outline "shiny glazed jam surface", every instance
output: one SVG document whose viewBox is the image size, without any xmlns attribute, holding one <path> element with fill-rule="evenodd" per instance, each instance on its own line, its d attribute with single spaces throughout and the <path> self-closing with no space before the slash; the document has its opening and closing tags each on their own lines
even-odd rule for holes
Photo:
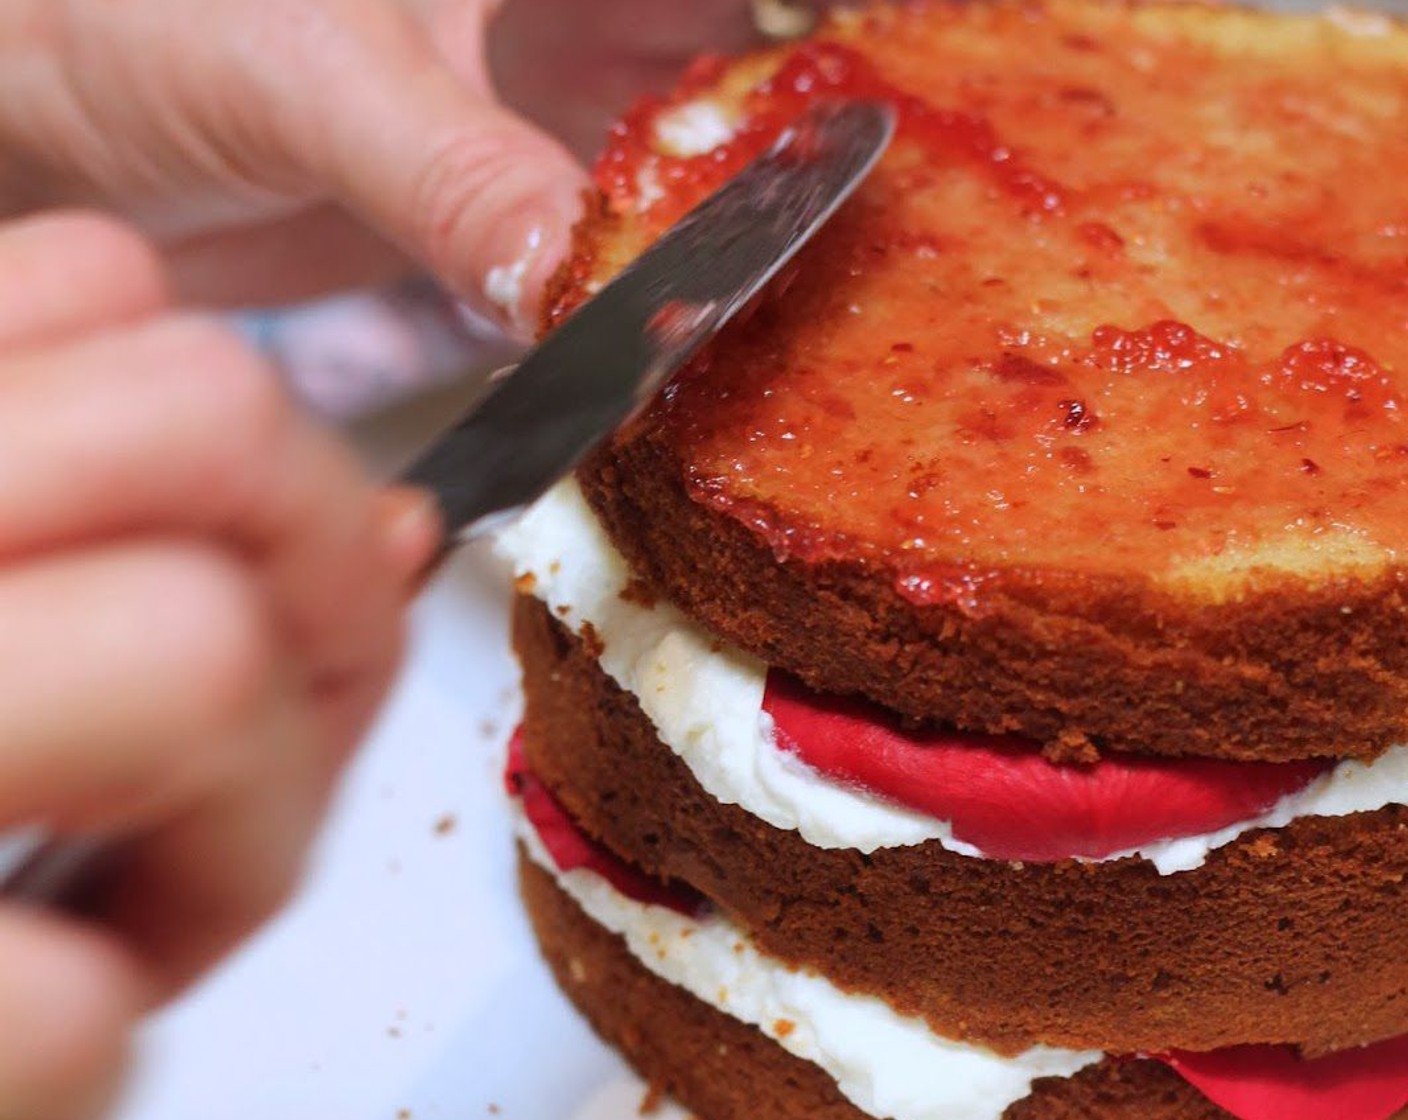
<svg viewBox="0 0 1408 1120">
<path fill-rule="evenodd" d="M 902 592 L 919 601 L 949 598 L 1006 569 L 1142 575 L 1162 582 L 1265 567 L 1303 572 L 1392 563 L 1408 541 L 1408 400 L 1408 33 L 1393 30 L 1398 51 L 1356 48 L 1354 35 L 1320 19 L 1249 25 L 1245 16 L 1090 10 L 1054 0 L 1050 5 L 899 9 L 843 18 L 817 41 L 732 71 L 702 62 L 671 103 L 643 107 L 616 130 L 597 175 L 622 231 L 593 266 L 599 280 L 769 143 L 809 99 L 833 94 L 886 98 L 899 106 L 901 130 L 879 168 L 748 319 L 734 325 L 666 391 L 646 422 L 664 426 L 686 465 L 695 498 L 743 519 L 785 557 L 869 556 L 894 568 Z M 728 118 L 734 137 L 699 154 L 670 154 L 659 120 L 705 96 Z M 1219 47 L 1195 18 L 1232 21 Z"/>
</svg>

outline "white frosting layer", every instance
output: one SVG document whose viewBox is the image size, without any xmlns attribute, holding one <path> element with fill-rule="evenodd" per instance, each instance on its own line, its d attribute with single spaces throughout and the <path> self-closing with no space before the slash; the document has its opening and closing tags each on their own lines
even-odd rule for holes
<svg viewBox="0 0 1408 1120">
<path fill-rule="evenodd" d="M 874 848 L 919 843 L 945 830 L 930 818 L 830 782 L 773 745 L 770 718 L 762 711 L 766 666 L 742 652 L 724 647 L 666 602 L 647 608 L 621 597 L 630 579 L 626 564 L 608 540 L 572 480 L 559 485 L 498 539 L 498 551 L 513 563 L 516 574 L 533 576 L 533 591 L 571 628 L 589 622 L 604 644 L 600 665 L 622 688 L 634 694 L 666 744 L 682 758 L 703 788 L 718 800 L 739 805 L 778 828 L 798 830 L 812 844 L 822 847 Z"/>
<path fill-rule="evenodd" d="M 738 805 L 776 827 L 798 831 L 807 842 L 822 848 L 853 848 L 865 852 L 935 840 L 955 853 L 982 858 L 982 851 L 953 837 L 949 824 L 835 783 L 775 746 L 769 717 L 762 711 L 766 666 L 746 654 L 723 646 L 667 602 L 645 607 L 621 597 L 630 580 L 628 569 L 587 506 L 575 482 L 568 480 L 555 488 L 499 539 L 498 548 L 520 575 L 533 575 L 534 593 L 575 629 L 589 622 L 605 645 L 601 666 L 621 687 L 635 695 L 665 744 L 677 753 L 706 791 L 720 802 Z M 1143 856 L 1164 875 L 1200 867 L 1209 853 L 1253 829 L 1282 827 L 1300 816 L 1340 816 L 1408 802 L 1408 747 L 1398 746 L 1370 764 L 1345 761 L 1261 815 L 1208 834 L 1153 843 L 1108 857 Z"/>
<path fill-rule="evenodd" d="M 734 124 L 721 106 L 710 100 L 701 99 L 684 103 L 661 114 L 655 122 L 655 140 L 657 148 L 666 155 L 685 158 L 701 155 L 732 140 L 735 129 Z"/>
<path fill-rule="evenodd" d="M 1037 1046 L 1013 1057 L 938 1036 L 922 1020 L 902 1016 L 875 997 L 845 993 L 817 974 L 795 970 L 758 951 L 744 933 L 717 913 L 698 919 L 626 898 L 596 873 L 582 869 L 561 874 L 520 812 L 519 831 L 534 861 L 550 873 L 591 919 L 624 939 L 632 954 L 648 970 L 721 1011 L 754 1027 L 792 1054 L 822 1068 L 856 1107 L 880 1120 L 998 1120 L 1009 1105 L 1029 1095 L 1035 1079 L 1070 1075 L 1102 1059 L 1103 1054 Z"/>
</svg>

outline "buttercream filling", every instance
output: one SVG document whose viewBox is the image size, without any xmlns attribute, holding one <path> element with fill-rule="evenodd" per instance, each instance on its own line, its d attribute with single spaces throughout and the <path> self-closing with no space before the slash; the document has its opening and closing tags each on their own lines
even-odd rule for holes
<svg viewBox="0 0 1408 1120">
<path fill-rule="evenodd" d="M 623 938 L 631 954 L 648 970 L 721 1011 L 752 1026 L 796 1056 L 819 1065 L 859 1109 L 884 1120 L 999 1120 L 1009 1104 L 1028 1095 L 1038 1077 L 1070 1076 L 1106 1055 L 1040 1046 L 1006 1058 L 984 1047 L 939 1036 L 921 1020 L 903 1016 L 875 997 L 840 991 L 817 973 L 792 968 L 758 951 L 748 936 L 714 910 L 690 887 L 656 881 L 590 839 L 530 770 L 517 734 L 509 749 L 506 785 L 516 798 L 518 834 L 536 864 L 548 872 L 594 921 Z M 1387 1120 L 1408 1102 L 1408 1035 L 1306 1061 L 1290 1046 L 1240 1046 L 1202 1053 L 1176 1051 L 1145 1058 L 1164 1062 L 1204 1096 L 1241 1120 Z"/>
<path fill-rule="evenodd" d="M 588 507 L 575 480 L 558 485 L 498 540 L 498 547 L 528 588 L 574 631 L 590 625 L 601 647 L 600 666 L 620 687 L 634 695 L 664 744 L 680 757 L 702 788 L 719 802 L 737 805 L 777 828 L 794 830 L 815 847 L 872 850 L 936 841 L 949 851 L 975 858 L 1008 858 L 955 834 L 954 822 L 905 806 L 851 782 L 837 781 L 808 766 L 794 750 L 780 748 L 772 718 L 765 709 L 768 667 L 750 655 L 726 646 L 666 602 L 647 603 L 631 592 L 631 573 Z M 1336 817 L 1408 802 L 1408 747 L 1396 746 L 1372 762 L 1342 761 L 1263 809 L 1221 826 L 1194 834 L 1148 840 L 1096 856 L 1068 853 L 1093 863 L 1137 855 L 1149 861 L 1164 875 L 1201 867 L 1209 853 L 1258 828 L 1280 828 L 1303 816 Z"/>
<path fill-rule="evenodd" d="M 620 890 L 595 866 L 559 864 L 525 811 L 517 814 L 518 834 L 532 860 L 551 875 L 592 920 L 624 940 L 633 957 L 650 972 L 730 1016 L 752 1026 L 794 1056 L 816 1064 L 835 1081 L 840 1092 L 860 1110 L 882 1120 L 999 1120 L 1009 1105 L 1029 1095 L 1037 1078 L 1069 1076 L 1103 1059 L 1103 1053 L 1038 1046 L 1007 1058 L 987 1048 L 940 1037 L 920 1019 L 903 1016 L 875 997 L 843 992 L 819 974 L 792 968 L 758 950 L 749 936 L 716 911 L 690 916 L 681 907 L 641 901 Z"/>
<path fill-rule="evenodd" d="M 689 158 L 702 155 L 734 139 L 737 126 L 723 105 L 706 97 L 686 102 L 663 111 L 655 122 L 655 145 L 662 154 L 678 158 Z"/>
</svg>

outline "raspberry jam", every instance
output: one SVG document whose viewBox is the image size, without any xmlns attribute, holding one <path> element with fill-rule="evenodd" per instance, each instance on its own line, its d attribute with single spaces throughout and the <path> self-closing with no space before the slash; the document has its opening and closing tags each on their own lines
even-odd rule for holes
<svg viewBox="0 0 1408 1120">
<path fill-rule="evenodd" d="M 1307 1060 L 1286 1046 L 1239 1046 L 1206 1053 L 1176 1052 L 1159 1057 L 1208 1098 L 1239 1120 L 1389 1120 L 1408 1104 L 1408 1034 L 1363 1047 Z"/>
<path fill-rule="evenodd" d="M 1323 761 L 1267 763 L 1109 755 L 1093 765 L 1059 765 L 1044 757 L 1038 744 L 1014 737 L 904 728 L 894 716 L 860 700 L 819 695 L 777 669 L 769 671 L 763 707 L 771 718 L 778 747 L 837 784 L 859 788 L 949 824 L 954 838 L 977 849 L 984 858 L 1030 862 L 1056 862 L 1072 858 L 1102 860 L 1161 841 L 1213 833 L 1232 824 L 1253 820 L 1285 796 L 1300 791 L 1330 767 Z"/>
<path fill-rule="evenodd" d="M 563 806 L 534 773 L 527 759 L 523 743 L 523 733 L 520 727 L 510 741 L 504 779 L 507 792 L 519 801 L 525 816 L 559 872 L 586 870 L 601 877 L 625 897 L 644 904 L 666 907 L 688 917 L 699 917 L 708 911 L 708 905 L 702 896 L 684 884 L 668 884 L 653 878 L 619 857 L 586 834 Z"/>
<path fill-rule="evenodd" d="M 803 254 L 786 290 L 732 328 L 665 392 L 648 417 L 681 453 L 695 499 L 744 521 L 784 558 L 871 558 L 892 570 L 901 593 L 918 602 L 948 601 L 980 612 L 984 591 L 1011 571 L 1133 575 L 1159 582 L 1331 550 L 1339 566 L 1383 564 L 1408 542 L 1408 451 L 1401 373 L 1408 361 L 1408 202 L 1398 184 L 1408 158 L 1398 121 L 1408 118 L 1408 79 L 1367 65 L 1332 85 L 1250 52 L 1230 63 L 1160 25 L 1133 20 L 1112 35 L 1070 36 L 1035 11 L 1004 7 L 951 22 L 894 9 L 843 19 L 823 39 L 721 80 L 717 64 L 703 65 L 672 104 L 715 91 L 737 117 L 734 139 L 699 156 L 662 156 L 651 132 L 660 106 L 644 106 L 615 132 L 597 177 L 624 229 L 619 250 L 628 255 L 768 144 L 808 100 L 833 94 L 885 98 L 900 108 L 900 133 L 876 172 Z M 1006 45 L 1000 56 L 989 51 L 994 30 Z"/>
</svg>

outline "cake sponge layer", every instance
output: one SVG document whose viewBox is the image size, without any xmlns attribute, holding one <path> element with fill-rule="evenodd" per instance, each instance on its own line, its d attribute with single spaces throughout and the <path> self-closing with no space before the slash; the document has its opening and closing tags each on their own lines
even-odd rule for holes
<svg viewBox="0 0 1408 1120">
<path fill-rule="evenodd" d="M 925 1016 L 940 1034 L 975 1039 L 1012 1052 L 1036 1044 L 1124 1053 L 1214 1049 L 1246 1042 L 1296 1043 L 1313 1055 L 1408 1033 L 1408 963 L 1403 948 L 1402 882 L 1408 875 L 1408 814 L 1396 808 L 1341 818 L 1305 818 L 1284 829 L 1251 833 L 1215 853 L 1197 870 L 1164 877 L 1144 861 L 1026 866 L 954 855 L 935 842 L 874 852 L 820 848 L 707 795 L 678 756 L 662 744 L 635 700 L 607 677 L 589 648 L 534 600 L 522 597 L 515 608 L 515 642 L 523 664 L 526 700 L 524 746 L 534 771 L 588 833 L 653 876 L 688 883 L 717 902 L 775 956 L 813 966 L 844 986 L 878 994 L 902 1011 Z"/>
<path fill-rule="evenodd" d="M 671 100 L 639 111 L 613 133 L 599 170 L 604 196 L 559 284 L 555 311 L 565 314 L 817 98 L 859 96 L 894 102 L 901 120 L 895 143 L 855 197 L 801 254 L 790 283 L 747 320 L 734 323 L 648 410 L 587 465 L 582 477 L 592 503 L 639 576 L 735 645 L 829 693 L 861 693 L 907 716 L 984 732 L 1024 734 L 1070 756 L 1105 749 L 1236 758 L 1371 757 L 1408 738 L 1408 578 L 1405 286 L 1401 123 L 1408 111 L 1408 29 L 1387 19 L 1271 15 L 1210 5 L 1008 0 L 1004 2 L 883 4 L 833 18 L 809 43 L 695 71 Z M 734 129 L 707 129 L 683 154 L 673 122 L 705 105 Z"/>
<path fill-rule="evenodd" d="M 817 1066 L 793 1056 L 763 1034 L 652 974 L 635 959 L 621 938 L 593 922 L 550 876 L 523 855 L 520 861 L 520 885 L 539 944 L 561 988 L 605 1041 L 617 1048 L 650 1085 L 673 1096 L 701 1120 L 875 1120 L 841 1096 L 834 1082 Z M 1206 1099 L 1166 1067 L 1156 1062 L 1107 1060 L 1071 1077 L 1037 1080 L 1031 1095 L 1005 1109 L 1002 1120 L 1229 1120 L 1229 1115 Z"/>
</svg>

